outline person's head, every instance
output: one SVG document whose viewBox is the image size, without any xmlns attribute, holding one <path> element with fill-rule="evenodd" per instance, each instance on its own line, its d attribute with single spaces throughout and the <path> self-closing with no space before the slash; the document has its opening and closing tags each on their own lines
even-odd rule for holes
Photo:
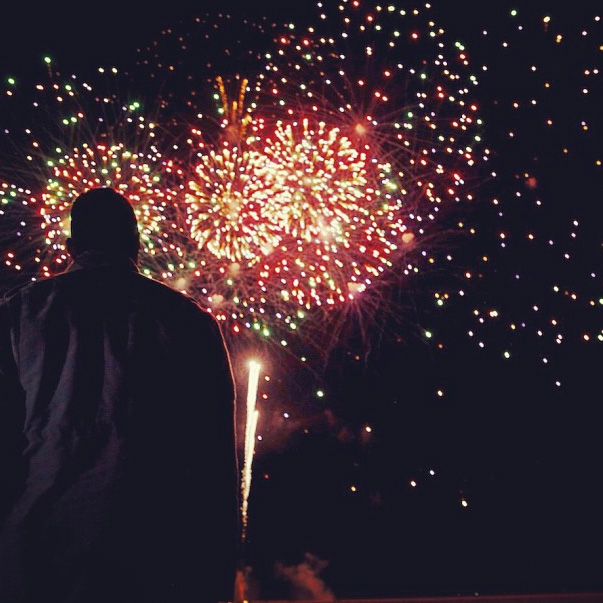
<svg viewBox="0 0 603 603">
<path fill-rule="evenodd" d="M 71 237 L 67 242 L 68 251 L 74 260 L 86 252 L 99 252 L 113 258 L 127 258 L 136 260 L 139 248 L 139 239 L 136 216 L 132 207 L 126 198 L 111 188 L 95 188 L 79 195 L 74 202 L 71 211 Z"/>
</svg>

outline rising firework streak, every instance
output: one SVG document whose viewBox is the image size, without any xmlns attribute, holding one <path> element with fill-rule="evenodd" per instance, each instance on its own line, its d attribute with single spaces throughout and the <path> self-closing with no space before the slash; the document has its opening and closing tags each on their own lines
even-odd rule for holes
<svg viewBox="0 0 603 603">
<path fill-rule="evenodd" d="M 252 475 L 252 465 L 254 452 L 256 432 L 259 416 L 259 412 L 256 407 L 259 377 L 261 366 L 259 362 L 252 360 L 249 363 L 249 375 L 247 395 L 246 417 L 245 446 L 244 462 L 241 487 L 242 491 L 242 539 L 245 540 L 248 520 L 248 505 Z"/>
</svg>

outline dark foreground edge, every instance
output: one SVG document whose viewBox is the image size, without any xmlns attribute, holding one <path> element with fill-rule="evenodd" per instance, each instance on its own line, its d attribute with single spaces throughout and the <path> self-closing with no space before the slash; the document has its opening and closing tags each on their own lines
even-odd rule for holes
<svg viewBox="0 0 603 603">
<path fill-rule="evenodd" d="M 296 603 L 412 603 L 530 603 L 603 603 L 603 592 L 591 593 L 571 593 L 557 594 L 549 593 L 545 594 L 485 595 L 446 597 L 423 597 L 376 599 L 334 599 L 330 601 L 306 600 L 296 600 Z M 249 603 L 290 603 L 290 601 L 275 601 L 250 600 Z"/>
</svg>

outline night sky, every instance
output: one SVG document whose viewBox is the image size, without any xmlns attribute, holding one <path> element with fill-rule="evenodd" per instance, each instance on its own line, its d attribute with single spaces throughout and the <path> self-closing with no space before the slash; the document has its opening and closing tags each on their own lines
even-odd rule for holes
<svg viewBox="0 0 603 603">
<path fill-rule="evenodd" d="M 319 595 L 304 582 L 303 570 L 322 579 L 321 588 L 340 597 L 389 597 L 405 595 L 585 591 L 603 589 L 602 367 L 601 207 L 603 191 L 602 99 L 603 15 L 592 2 L 470 3 L 435 0 L 429 14 L 447 34 L 447 58 L 467 61 L 480 83 L 470 91 L 483 121 L 478 163 L 464 185 L 471 198 L 453 207 L 419 245 L 418 274 L 398 270 L 366 308 L 335 319 L 309 317 L 288 340 L 287 353 L 272 344 L 256 345 L 264 362 L 258 406 L 260 413 L 244 556 L 252 596 L 266 598 Z M 119 66 L 120 89 L 126 101 L 136 97 L 148 108 L 158 97 L 167 100 L 174 124 L 186 96 L 180 74 L 197 64 L 174 42 L 182 31 L 189 35 L 189 53 L 215 48 L 210 72 L 234 68 L 215 47 L 248 48 L 263 53 L 282 23 L 296 22 L 301 31 L 319 21 L 314 3 L 258 2 L 242 8 L 231 0 L 191 8 L 176 0 L 149 10 L 111 1 L 90 9 L 14 6 L 4 16 L 0 39 L 1 127 L 10 129 L 0 143 L 0 181 L 30 187 L 26 166 L 6 141 L 29 126 L 57 137 L 49 124 L 30 123 L 30 103 L 5 95 L 43 80 L 51 68 L 56 82 L 73 74 L 94 79 L 98 66 Z M 15 220 L 7 209 L 0 232 L 4 265 L 0 285 L 3 292 L 26 279 L 27 269 L 13 270 L 23 244 L 14 237 Z M 242 402 L 245 394 L 245 354 L 254 352 L 253 336 L 232 352 Z M 175 76 L 157 67 L 157 51 L 176 65 Z M 196 46 L 195 35 L 218 23 L 210 40 Z M 239 22 L 239 13 L 264 26 L 265 35 Z M 363 11 L 376 14 L 377 2 L 361 1 Z M 424 8 L 425 4 L 396 2 L 396 9 Z M 248 56 L 236 68 L 249 69 L 253 62 Z"/>
</svg>

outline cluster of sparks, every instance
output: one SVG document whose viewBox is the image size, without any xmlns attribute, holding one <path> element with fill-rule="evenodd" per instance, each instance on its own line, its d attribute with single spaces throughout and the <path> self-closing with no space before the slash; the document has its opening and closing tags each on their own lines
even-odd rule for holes
<svg viewBox="0 0 603 603">
<path fill-rule="evenodd" d="M 68 260 L 65 250 L 65 240 L 70 234 L 69 214 L 74 200 L 84 190 L 100 187 L 111 187 L 127 197 L 133 206 L 139 224 L 140 236 L 145 252 L 152 256 L 162 249 L 163 223 L 166 219 L 165 209 L 173 205 L 175 196 L 166 185 L 166 178 L 162 172 L 171 170 L 170 162 L 163 162 L 157 153 L 151 152 L 145 155 L 128 150 L 123 143 L 108 145 L 98 144 L 94 146 L 86 144 L 54 160 L 48 160 L 47 164 L 52 173 L 47 180 L 45 188 L 39 197 L 41 201 L 39 212 L 42 219 L 41 227 L 44 232 L 46 248 L 50 250 L 51 261 L 59 268 Z M 48 262 L 42 262 L 41 268 L 45 276 L 52 274 L 52 269 Z"/>
<path fill-rule="evenodd" d="M 594 383 L 595 377 L 586 373 L 603 341 L 602 310 L 600 208 L 593 193 L 601 188 L 602 169 L 600 100 L 603 96 L 601 59 L 603 51 L 603 16 L 593 11 L 573 12 L 569 6 L 554 14 L 512 9 L 496 14 L 470 37 L 471 57 L 488 57 L 475 67 L 479 73 L 488 142 L 497 150 L 489 163 L 489 176 L 481 185 L 479 208 L 458 220 L 455 227 L 469 239 L 466 251 L 431 250 L 434 265 L 450 266 L 453 278 L 430 293 L 433 315 L 422 326 L 423 339 L 439 351 L 425 402 L 457 409 L 462 396 L 476 396 L 470 386 L 461 386 L 463 379 L 472 384 L 480 381 L 456 359 L 463 341 L 469 341 L 469 350 L 461 355 L 466 363 L 473 353 L 489 359 L 491 375 L 523 375 L 524 382 L 542 398 L 572 409 L 581 419 L 570 419 L 578 424 L 592 411 L 584 382 Z M 424 488 L 427 494 L 434 479 L 446 480 L 440 468 L 426 463 L 405 477 L 409 493 Z M 492 475 L 482 475 L 457 486 L 458 508 L 472 509 L 471 490 L 478 492 Z M 366 479 L 359 478 L 348 485 L 349 495 L 369 501 L 375 495 Z M 522 391 L 515 392 L 527 415 L 545 409 Z M 541 477 L 539 464 L 548 462 L 546 449 L 525 460 L 536 476 Z M 398 404 L 407 384 L 384 405 Z M 462 42 L 455 45 L 467 60 L 469 53 Z M 359 426 L 359 445 L 368 438 Z M 463 373 L 450 376 L 451 365 Z"/>
<path fill-rule="evenodd" d="M 498 160 L 491 162 L 491 175 L 486 223 L 480 223 L 476 215 L 458 222 L 457 228 L 473 237 L 477 252 L 469 268 L 461 272 L 462 286 L 436 291 L 434 301 L 439 309 L 457 305 L 466 308 L 470 323 L 464 333 L 480 350 L 494 350 L 505 363 L 519 357 L 526 362 L 525 341 L 531 341 L 529 356 L 535 356 L 555 388 L 563 388 L 563 375 L 568 353 L 563 347 L 603 342 L 603 330 L 597 317 L 603 303 L 600 290 L 600 271 L 594 258 L 601 243 L 598 233 L 589 224 L 590 216 L 598 216 L 590 192 L 600 180 L 601 153 L 594 136 L 601 126 L 595 107 L 601 92 L 599 57 L 603 48 L 602 17 L 596 14 L 564 24 L 547 13 L 537 18 L 514 9 L 508 11 L 508 24 L 483 27 L 476 42 L 486 48 L 488 56 L 500 55 L 500 65 L 480 65 L 486 85 L 497 91 L 489 110 L 499 129 L 492 128 L 490 139 L 496 138 Z M 557 70 L 559 59 L 572 54 L 578 58 L 570 71 Z M 524 74 L 502 92 L 497 85 L 508 73 Z M 539 48 L 539 58 L 528 58 L 528 48 Z M 571 202 L 560 193 L 570 183 Z M 429 337 L 439 338 L 433 331 L 426 331 Z M 479 292 L 475 292 L 475 282 L 480 282 Z"/>
<path fill-rule="evenodd" d="M 374 282 L 391 282 L 419 270 L 418 243 L 448 204 L 472 197 L 464 191 L 465 173 L 472 174 L 481 121 L 468 95 L 476 81 L 466 72 L 465 60 L 453 66 L 445 59 L 442 33 L 426 14 L 378 6 L 367 12 L 356 3 L 342 2 L 328 19 L 322 4 L 318 5 L 321 24 L 330 31 L 341 28 L 336 36 L 325 37 L 314 25 L 299 33 L 292 23 L 273 34 L 275 49 L 264 54 L 260 71 L 229 78 L 218 75 L 204 83 L 208 98 L 215 89 L 213 123 L 191 103 L 197 117 L 173 116 L 168 98 L 162 100 L 164 121 L 184 131 L 161 135 L 169 128 L 140 116 L 140 102 L 123 104 L 116 123 L 105 125 L 104 141 L 82 139 L 94 129 L 81 127 L 92 120 L 84 101 L 94 88 L 73 78 L 68 84 L 37 85 L 37 89 L 51 88 L 62 106 L 69 100 L 75 108 L 61 120 L 76 144 L 65 150 L 61 140 L 41 141 L 28 127 L 28 160 L 40 163 L 37 183 L 26 182 L 28 193 L 17 200 L 32 207 L 44 238 L 26 233 L 36 250 L 34 278 L 51 275 L 65 268 L 70 204 L 80 192 L 95 186 L 111 186 L 130 198 L 140 221 L 143 272 L 192 295 L 235 334 L 246 327 L 266 336 L 294 331 L 311 314 L 324 317 L 380 293 Z M 418 36 L 412 27 L 425 25 L 428 50 L 435 57 L 427 68 L 424 59 L 405 66 L 397 59 L 405 46 L 416 46 Z M 140 129 L 134 148 L 115 135 L 125 121 Z M 348 53 L 349 38 L 374 40 L 356 56 Z M 106 95 L 101 102 L 121 106 L 119 97 Z M 43 154 L 48 142 L 57 146 L 50 157 Z M 169 68 L 185 81 L 186 71 Z M 162 64 L 173 65 L 172 57 L 162 57 Z M 201 32 L 190 28 L 188 34 L 201 36 Z M 184 136 L 186 145 L 172 144 Z M 4 190 L 4 202 L 14 201 Z"/>
</svg>

